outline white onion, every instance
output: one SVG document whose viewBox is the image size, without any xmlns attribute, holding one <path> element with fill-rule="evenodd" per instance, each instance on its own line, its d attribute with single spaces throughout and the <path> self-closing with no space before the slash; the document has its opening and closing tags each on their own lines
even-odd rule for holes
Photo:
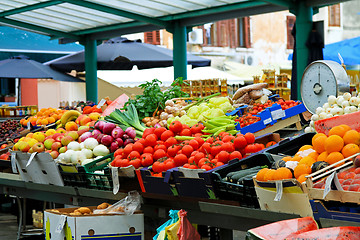
<svg viewBox="0 0 360 240">
<path fill-rule="evenodd" d="M 339 96 L 338 98 L 337 96 L 336 103 L 341 106 L 343 101 L 344 101 L 346 100 L 342 97 L 344 96 Z"/>
<path fill-rule="evenodd" d="M 314 121 L 311 120 L 309 125 L 312 127 L 314 127 Z"/>
<path fill-rule="evenodd" d="M 322 108 L 325 109 L 330 107 L 330 104 L 328 103 L 324 103 Z"/>
<path fill-rule="evenodd" d="M 349 101 L 350 105 L 354 106 L 358 106 L 360 103 L 360 99 L 357 97 L 351 97 Z"/>
<path fill-rule="evenodd" d="M 336 97 L 334 95 L 330 95 L 328 98 L 328 103 L 330 104 L 334 104 L 336 101 Z"/>
<path fill-rule="evenodd" d="M 305 133 L 310 133 L 311 131 L 311 127 L 306 127 L 304 130 Z"/>
<path fill-rule="evenodd" d="M 351 94 L 349 92 L 345 92 L 343 95 L 343 98 L 347 101 L 351 98 Z"/>
<path fill-rule="evenodd" d="M 326 114 L 332 113 L 330 112 L 334 109 L 332 108 L 326 108 L 325 111 Z"/>
<path fill-rule="evenodd" d="M 344 109 L 344 114 L 352 113 L 351 112 L 351 110 L 350 106 L 346 106 Z"/>
<path fill-rule="evenodd" d="M 318 115 L 325 110 L 321 107 L 318 107 L 316 110 L 316 114 Z"/>
<path fill-rule="evenodd" d="M 358 110 L 358 108 L 354 106 L 350 106 L 350 109 L 351 113 L 359 111 Z"/>
<path fill-rule="evenodd" d="M 325 118 L 330 118 L 334 116 L 335 115 L 329 114 L 327 114 Z"/>
<path fill-rule="evenodd" d="M 350 105 L 349 101 L 345 100 L 344 100 L 341 105 L 343 108 L 348 107 L 346 106 L 350 106 Z"/>
<path fill-rule="evenodd" d="M 321 119 L 325 119 L 327 115 L 327 113 L 325 112 L 323 112 L 319 114 L 319 118 Z"/>
<path fill-rule="evenodd" d="M 319 115 L 317 114 L 313 114 L 315 115 L 312 115 L 311 119 L 312 121 L 316 121 L 319 120 Z"/>
</svg>

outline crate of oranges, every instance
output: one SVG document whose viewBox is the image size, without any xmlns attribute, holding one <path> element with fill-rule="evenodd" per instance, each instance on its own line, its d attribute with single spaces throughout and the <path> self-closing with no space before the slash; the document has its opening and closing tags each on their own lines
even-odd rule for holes
<svg viewBox="0 0 360 240">
<path fill-rule="evenodd" d="M 54 123 L 61 118 L 61 117 L 66 110 L 64 110 L 53 108 L 43 108 L 34 115 L 28 118 L 24 118 L 20 120 L 20 124 L 25 127 L 28 126 L 29 121 L 30 123 L 33 127 L 36 126 L 42 126 Z"/>
</svg>

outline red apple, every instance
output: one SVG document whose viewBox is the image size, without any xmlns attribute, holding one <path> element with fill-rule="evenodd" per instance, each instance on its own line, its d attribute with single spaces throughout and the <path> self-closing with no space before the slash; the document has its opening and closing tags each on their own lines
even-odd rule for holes
<svg viewBox="0 0 360 240">
<path fill-rule="evenodd" d="M 54 151 L 58 151 L 60 147 L 62 147 L 61 143 L 59 142 L 54 142 L 51 146 L 51 150 Z"/>
<path fill-rule="evenodd" d="M 37 153 L 44 152 L 45 148 L 44 144 L 41 142 L 39 142 L 37 143 L 32 146 L 33 152 L 39 152 Z"/>
<path fill-rule="evenodd" d="M 52 137 L 54 140 L 58 137 L 61 136 L 61 133 L 56 133 L 52 135 Z"/>
<path fill-rule="evenodd" d="M 44 146 L 45 144 L 46 149 L 51 149 L 51 145 L 55 142 L 55 139 L 51 138 L 48 139 L 44 141 Z"/>
<path fill-rule="evenodd" d="M 69 136 L 64 136 L 61 140 L 61 144 L 65 146 L 66 146 L 71 142 L 77 139 L 73 139 L 72 136 L 68 135 Z"/>
<path fill-rule="evenodd" d="M 51 151 L 50 154 L 51 155 L 53 159 L 55 159 L 59 156 L 59 152 L 55 151 Z"/>
</svg>

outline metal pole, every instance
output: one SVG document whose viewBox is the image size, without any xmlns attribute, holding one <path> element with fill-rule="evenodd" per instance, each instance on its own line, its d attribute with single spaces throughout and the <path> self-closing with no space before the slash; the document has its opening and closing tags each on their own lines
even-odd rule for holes
<svg viewBox="0 0 360 240">
<path fill-rule="evenodd" d="M 175 22 L 173 26 L 173 55 L 174 75 L 174 79 L 178 78 L 179 77 L 183 77 L 183 79 L 187 79 L 187 48 L 186 44 L 187 40 L 186 31 L 186 26 L 182 26 L 181 27 L 180 22 Z"/>
<path fill-rule="evenodd" d="M 92 101 L 95 103 L 99 102 L 98 101 L 98 90 L 97 69 L 97 47 L 96 40 L 93 40 L 89 38 L 86 38 L 84 48 L 85 46 L 85 67 L 86 89 L 86 98 L 88 101 Z"/>
<path fill-rule="evenodd" d="M 307 7 L 305 1 L 298 1 L 296 12 L 296 48 L 297 60 L 296 58 L 297 64 L 297 96 L 298 100 L 301 100 L 301 88 L 300 90 L 302 76 L 305 69 L 307 65 L 308 57 L 309 52 L 306 46 L 306 42 L 310 32 L 312 28 L 313 20 L 312 22 L 313 11 L 312 7 Z"/>
</svg>

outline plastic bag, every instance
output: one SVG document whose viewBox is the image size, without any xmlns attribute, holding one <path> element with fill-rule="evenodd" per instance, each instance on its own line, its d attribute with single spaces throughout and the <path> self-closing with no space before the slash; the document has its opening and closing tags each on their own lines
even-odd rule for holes
<svg viewBox="0 0 360 240">
<path fill-rule="evenodd" d="M 294 235 L 309 231 L 316 230 L 319 228 L 315 220 L 311 217 L 305 217 L 303 218 L 299 218 L 280 221 L 269 224 L 255 228 L 251 229 L 247 232 L 246 239 L 247 240 L 263 239 L 270 240 L 288 239 L 288 237 L 294 236 Z"/>
<path fill-rule="evenodd" d="M 178 221 L 179 221 L 179 217 L 178 214 L 179 210 L 170 210 L 169 213 L 170 219 L 163 224 L 159 227 L 157 229 L 157 233 L 153 238 L 153 240 L 163 240 L 167 239 L 165 230 L 167 229 L 165 228 L 174 224 Z"/>
<path fill-rule="evenodd" d="M 116 109 L 120 109 L 123 108 L 124 104 L 129 100 L 129 97 L 124 93 L 116 99 L 103 111 L 102 116 L 107 116 L 111 113 Z"/>
<path fill-rule="evenodd" d="M 188 220 L 186 216 L 187 216 L 187 212 L 184 210 L 180 210 L 178 214 L 179 214 L 180 220 L 180 226 L 177 234 L 179 240 L 200 240 L 201 237 L 197 231 Z"/>
<path fill-rule="evenodd" d="M 140 209 L 141 201 L 140 194 L 136 191 L 130 191 L 129 193 L 128 191 L 128 196 L 124 198 L 112 205 L 111 205 L 105 209 L 97 209 L 92 212 L 95 214 L 117 214 L 132 215 L 135 211 Z"/>
</svg>

